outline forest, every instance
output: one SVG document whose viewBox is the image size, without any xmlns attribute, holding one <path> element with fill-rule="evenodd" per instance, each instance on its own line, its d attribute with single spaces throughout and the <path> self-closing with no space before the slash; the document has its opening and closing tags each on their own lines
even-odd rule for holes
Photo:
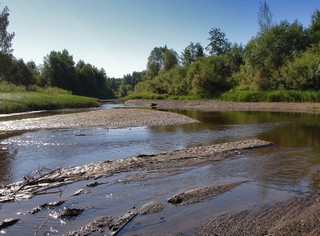
<svg viewBox="0 0 320 236">
<path fill-rule="evenodd" d="M 257 34 L 245 45 L 230 42 L 225 33 L 218 26 L 209 30 L 208 45 L 204 47 L 200 43 L 190 42 L 180 54 L 166 45 L 156 47 L 151 51 L 147 61 L 146 70 L 125 75 L 121 78 L 109 78 L 105 71 L 81 60 L 75 63 L 72 56 L 66 49 L 62 51 L 53 51 L 46 55 L 42 65 L 36 65 L 33 61 L 25 62 L 21 59 L 16 59 L 12 54 L 12 40 L 15 34 L 7 32 L 9 9 L 5 6 L 0 15 L 0 83 L 22 86 L 31 91 L 36 87 L 44 88 L 55 87 L 70 91 L 74 94 L 99 98 L 129 97 L 134 98 L 144 97 L 155 98 L 213 98 L 226 100 L 245 101 L 320 101 L 320 10 L 315 10 L 311 15 L 310 25 L 306 28 L 297 20 L 291 23 L 286 20 L 273 23 L 272 14 L 266 1 L 260 3 L 257 16 L 257 20 L 259 27 Z"/>
</svg>

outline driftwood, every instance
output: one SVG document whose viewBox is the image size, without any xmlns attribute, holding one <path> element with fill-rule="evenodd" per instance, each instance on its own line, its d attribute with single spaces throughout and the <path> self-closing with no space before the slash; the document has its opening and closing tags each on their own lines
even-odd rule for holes
<svg viewBox="0 0 320 236">
<path fill-rule="evenodd" d="M 76 230 L 69 231 L 66 235 L 69 236 L 78 236 L 87 235 L 95 232 L 104 233 L 106 228 L 110 229 L 110 234 L 112 235 L 116 235 L 137 215 L 137 211 L 130 211 L 121 216 L 116 220 L 115 220 L 110 216 L 106 216 L 99 218 L 98 218 L 86 225 Z"/>
<path fill-rule="evenodd" d="M 116 220 L 110 216 L 106 216 L 96 219 L 84 226 L 76 230 L 69 231 L 66 235 L 69 236 L 77 236 L 88 235 L 95 232 L 104 233 L 107 227 L 111 235 L 115 235 L 119 234 L 122 229 L 136 216 L 139 214 L 144 215 L 156 213 L 162 211 L 164 208 L 163 204 L 159 202 L 153 201 L 143 206 L 138 210 L 132 210 L 122 215 Z"/>
<path fill-rule="evenodd" d="M 226 158 L 232 155 L 238 154 L 240 150 L 270 146 L 272 143 L 256 139 L 252 139 L 250 140 L 245 140 L 208 146 L 203 146 L 165 153 L 147 155 L 143 155 L 110 161 L 109 160 L 90 164 L 66 168 L 60 168 L 41 175 L 36 178 L 28 178 L 23 181 L 7 185 L 0 187 L 0 203 L 11 201 L 18 201 L 28 199 L 35 195 L 56 193 L 61 191 L 56 191 L 48 192 L 49 189 L 55 188 L 86 179 L 96 179 L 102 177 L 109 177 L 116 173 L 140 170 L 148 169 L 149 170 L 157 170 L 166 168 L 192 166 L 201 164 L 212 161 L 218 161 Z M 98 183 L 93 183 L 92 186 L 96 185 Z"/>
<path fill-rule="evenodd" d="M 66 202 L 62 200 L 59 201 L 46 203 L 45 203 L 38 206 L 26 212 L 21 212 L 17 213 L 18 215 L 22 214 L 23 215 L 35 214 L 39 212 L 40 210 L 41 212 L 41 209 L 46 208 L 48 208 L 46 209 L 55 207 L 60 206 Z"/>
<path fill-rule="evenodd" d="M 7 219 L 3 220 L 5 221 L 0 222 L 0 230 L 1 230 L 8 227 L 13 225 L 17 223 L 20 219 L 17 219 L 9 218 Z"/>
</svg>

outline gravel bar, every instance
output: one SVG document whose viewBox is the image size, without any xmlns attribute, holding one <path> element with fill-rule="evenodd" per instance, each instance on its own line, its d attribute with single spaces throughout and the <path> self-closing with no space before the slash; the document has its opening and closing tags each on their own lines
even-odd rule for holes
<svg viewBox="0 0 320 236">
<path fill-rule="evenodd" d="M 186 116 L 174 113 L 155 110 L 140 109 L 134 108 L 136 109 L 120 109 L 100 110 L 52 116 L 8 121 L 0 122 L 0 131 L 10 131 L 27 130 L 42 129 L 65 128 L 86 128 L 95 127 L 118 128 L 150 126 L 167 125 L 178 125 L 194 123 L 200 122 Z"/>
</svg>

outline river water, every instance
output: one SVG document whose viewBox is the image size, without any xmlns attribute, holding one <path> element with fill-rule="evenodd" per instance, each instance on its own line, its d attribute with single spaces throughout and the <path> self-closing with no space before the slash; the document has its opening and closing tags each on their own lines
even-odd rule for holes
<svg viewBox="0 0 320 236">
<path fill-rule="evenodd" d="M 110 215 L 116 218 L 134 207 L 138 208 L 155 199 L 165 205 L 165 209 L 159 213 L 147 216 L 138 216 L 123 229 L 120 235 L 170 235 L 178 233 L 192 235 L 193 229 L 216 215 L 241 210 L 285 200 L 290 197 L 320 189 L 320 129 L 319 114 L 261 112 L 208 112 L 176 110 L 174 112 L 182 113 L 202 122 L 198 124 L 175 126 L 163 126 L 117 129 L 106 129 L 102 128 L 86 129 L 41 130 L 29 132 L 0 133 L 0 184 L 6 184 L 17 181 L 36 170 L 48 170 L 105 160 L 110 160 L 142 154 L 148 154 L 181 149 L 188 147 L 232 141 L 249 138 L 257 138 L 272 142 L 274 147 L 247 151 L 235 157 L 206 165 L 179 169 L 176 175 L 125 184 L 116 182 L 128 173 L 123 173 L 104 179 L 111 184 L 95 187 L 91 193 L 75 197 L 70 197 L 75 190 L 83 188 L 88 181 L 83 181 L 67 186 L 62 193 L 35 197 L 26 202 L 0 204 L 0 221 L 10 217 L 21 219 L 18 223 L 1 232 L 7 235 L 33 235 L 39 225 L 43 224 L 38 234 L 59 235 L 88 223 L 98 216 Z M 172 206 L 165 201 L 176 193 L 189 189 L 233 181 L 243 181 L 248 182 L 209 201 L 185 206 Z M 32 216 L 17 215 L 18 212 L 24 212 L 46 202 L 61 200 L 68 200 L 61 208 L 44 210 Z M 80 207 L 86 209 L 78 218 L 63 221 L 53 216 L 65 207 Z M 21 115 L 14 117 L 2 117 L 0 120 L 20 119 Z M 106 105 L 104 109 L 115 108 L 119 105 Z M 30 115 L 36 117 L 51 114 L 43 113 Z"/>
</svg>

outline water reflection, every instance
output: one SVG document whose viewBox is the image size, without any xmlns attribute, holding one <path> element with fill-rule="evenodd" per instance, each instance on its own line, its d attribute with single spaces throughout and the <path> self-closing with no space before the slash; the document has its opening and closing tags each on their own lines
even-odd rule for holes
<svg viewBox="0 0 320 236">
<path fill-rule="evenodd" d="M 131 236 L 137 229 L 137 234 L 148 235 L 156 231 L 172 234 L 172 228 L 176 229 L 178 233 L 195 227 L 216 214 L 223 214 L 231 211 L 245 210 L 260 204 L 269 204 L 275 201 L 281 201 L 306 191 L 320 189 L 320 146 L 319 115 L 265 112 L 216 112 L 176 111 L 202 121 L 201 123 L 187 125 L 146 127 L 119 129 L 77 129 L 42 130 L 31 132 L 0 133 L 0 183 L 7 183 L 20 180 L 25 175 L 36 169 L 44 167 L 51 169 L 110 159 L 116 159 L 129 156 L 180 149 L 187 147 L 250 138 L 260 138 L 274 143 L 274 147 L 251 150 L 240 155 L 202 166 L 183 168 L 178 175 L 125 184 L 102 185 L 92 189 L 92 193 L 81 195 L 73 199 L 68 198 L 68 203 L 75 207 L 86 207 L 85 212 L 71 224 L 61 225 L 59 221 L 49 220 L 43 229 L 48 230 L 52 227 L 59 230 L 57 235 L 82 226 L 96 217 L 107 214 L 116 217 L 135 206 L 139 207 L 152 200 L 164 202 L 175 193 L 188 189 L 233 181 L 247 180 L 248 182 L 233 190 L 219 196 L 210 201 L 177 208 L 167 205 L 163 212 L 148 216 L 147 224 L 142 221 L 135 224 L 133 229 L 129 224 L 124 230 Z M 61 196 L 48 195 L 35 197 L 26 202 L 0 205 L 2 219 L 16 217 L 16 212 L 29 210 L 41 203 L 59 200 Z M 10 228 L 12 236 L 22 232 L 34 232 L 34 225 L 41 225 L 48 217 L 48 212 L 42 211 L 37 214 L 28 216 Z M 72 195 L 74 191 L 84 187 L 89 180 L 70 184 L 63 192 L 63 197 Z M 129 173 L 123 173 L 99 180 L 103 182 L 113 182 L 124 177 Z M 166 220 L 157 224 L 160 217 Z"/>
<path fill-rule="evenodd" d="M 17 154 L 15 150 L 10 149 L 7 145 L 3 144 L 1 144 L 1 140 L 10 138 L 10 137 L 21 134 L 18 132 L 4 132 L 0 133 L 0 184 L 10 182 L 13 174 L 13 162 L 15 159 Z"/>
<path fill-rule="evenodd" d="M 269 141 L 275 144 L 275 147 L 270 149 L 263 149 L 248 153 L 247 158 L 240 161 L 234 166 L 238 167 L 227 174 L 234 173 L 244 173 L 242 177 L 249 176 L 261 186 L 262 192 L 268 192 L 268 188 L 275 188 L 291 190 L 295 189 L 303 191 L 319 189 L 320 185 L 320 126 L 318 114 L 288 113 L 264 112 L 209 112 L 187 111 L 179 111 L 179 112 L 201 121 L 202 123 L 190 126 L 170 127 L 158 127 L 150 128 L 150 130 L 158 130 L 169 131 L 173 133 L 182 132 L 195 134 L 194 139 L 199 141 L 199 144 L 204 144 L 212 142 L 230 141 L 238 139 L 254 137 Z"/>
<path fill-rule="evenodd" d="M 258 138 L 275 143 L 275 149 L 265 149 L 254 152 L 253 157 L 239 162 L 239 167 L 243 166 L 244 170 L 254 168 L 248 174 L 262 185 L 268 184 L 281 186 L 288 185 L 308 185 L 312 188 L 317 188 L 320 177 L 318 170 L 320 159 L 320 125 L 318 121 L 318 115 L 314 114 L 279 113 L 271 112 L 210 112 L 188 111 L 174 111 L 184 114 L 201 121 L 201 123 L 188 125 L 144 127 L 137 128 L 117 129 L 48 130 L 22 133 L 8 133 L 0 135 L 0 145 L 1 151 L 0 155 L 1 167 L 0 182 L 11 180 L 16 180 L 36 169 L 45 166 L 52 169 L 64 166 L 78 165 L 96 161 L 116 159 L 141 154 L 160 152 L 181 149 L 187 147 L 250 138 Z M 245 172 L 239 169 L 240 173 Z"/>
<path fill-rule="evenodd" d="M 0 145 L 0 185 L 2 182 L 6 182 L 10 180 L 11 172 L 12 174 L 11 167 L 12 161 L 10 160 L 14 159 L 14 153 L 10 153 L 4 145 Z"/>
</svg>

